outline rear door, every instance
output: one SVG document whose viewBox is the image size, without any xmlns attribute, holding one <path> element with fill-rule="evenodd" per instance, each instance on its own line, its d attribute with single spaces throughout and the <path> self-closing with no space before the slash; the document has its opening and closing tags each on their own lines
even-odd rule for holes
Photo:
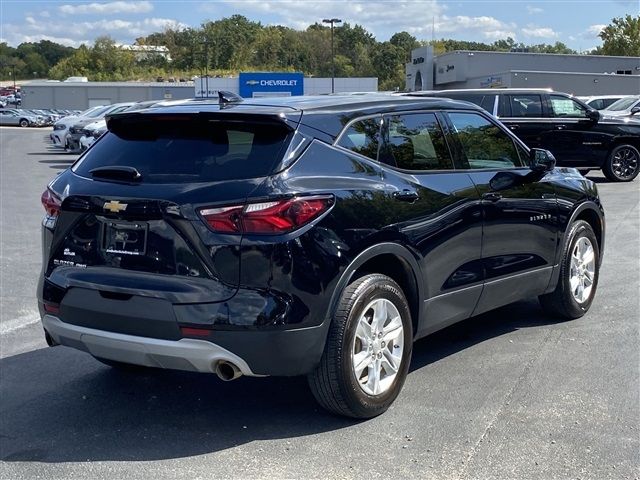
<svg viewBox="0 0 640 480">
<path fill-rule="evenodd" d="M 514 94 L 505 94 L 500 95 L 498 115 L 501 122 L 507 127 L 530 148 L 548 148 L 543 146 L 543 138 L 549 130 L 553 127 L 549 119 L 545 117 L 544 110 L 543 95 L 536 93 Z"/>
<path fill-rule="evenodd" d="M 558 236 L 556 199 L 554 187 L 546 178 L 546 174 L 533 172 L 526 166 L 528 152 L 487 116 L 479 112 L 448 112 L 449 124 L 454 133 L 456 149 L 466 171 L 473 181 L 482 199 L 483 223 L 482 248 L 482 262 L 485 279 L 485 285 L 474 314 L 480 313 L 517 300 L 542 293 L 547 287 L 553 267 Z"/>
<path fill-rule="evenodd" d="M 421 336 L 449 324 L 469 317 L 478 301 L 482 287 L 482 270 L 480 265 L 482 222 L 478 192 L 466 172 L 456 169 L 440 114 L 429 112 L 410 112 L 385 115 L 383 133 L 384 142 L 380 152 L 380 160 L 387 164 L 389 170 L 384 179 L 390 190 L 386 194 L 394 206 L 393 227 L 399 231 L 415 251 L 419 252 L 425 290 L 425 317 L 421 319 L 417 334 Z"/>
</svg>

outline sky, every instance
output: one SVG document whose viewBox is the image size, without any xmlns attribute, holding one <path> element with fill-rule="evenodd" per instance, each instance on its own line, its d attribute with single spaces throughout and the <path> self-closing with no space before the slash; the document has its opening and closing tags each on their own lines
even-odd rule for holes
<svg viewBox="0 0 640 480">
<path fill-rule="evenodd" d="M 35 42 L 45 39 L 72 46 L 93 42 L 97 36 L 110 35 L 117 43 L 130 44 L 137 38 L 168 27 L 197 27 L 204 22 L 239 14 L 265 25 L 278 24 L 300 29 L 328 17 L 339 18 L 346 22 L 362 25 L 380 41 L 388 40 L 394 33 L 405 30 L 420 40 L 447 38 L 490 43 L 508 37 L 527 44 L 552 43 L 560 41 L 579 51 L 589 50 L 601 44 L 598 33 L 612 18 L 628 14 L 638 15 L 640 8 L 639 0 L 512 0 L 492 1 L 470 0 L 380 0 L 361 1 L 309 0 L 266 0 L 204 1 L 200 0 L 82 1 L 0 0 L 0 41 L 15 46 L 23 42 Z"/>
</svg>

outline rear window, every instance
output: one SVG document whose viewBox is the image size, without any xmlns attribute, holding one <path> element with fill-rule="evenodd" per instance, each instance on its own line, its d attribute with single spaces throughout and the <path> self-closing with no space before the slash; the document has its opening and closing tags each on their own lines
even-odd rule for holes
<svg viewBox="0 0 640 480">
<path fill-rule="evenodd" d="M 122 166 L 135 168 L 141 175 L 141 183 L 180 183 L 203 182 L 260 177 L 269 175 L 280 161 L 289 142 L 290 131 L 284 124 L 274 121 L 229 121 L 174 116 L 166 117 L 138 119 L 110 124 L 110 129 L 79 161 L 72 169 L 76 174 L 91 178 L 91 171 L 97 167 Z"/>
</svg>

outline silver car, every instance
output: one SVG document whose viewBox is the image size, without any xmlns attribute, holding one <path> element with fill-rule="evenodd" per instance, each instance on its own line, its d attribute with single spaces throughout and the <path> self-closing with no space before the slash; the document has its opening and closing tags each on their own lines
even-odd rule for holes
<svg viewBox="0 0 640 480">
<path fill-rule="evenodd" d="M 23 127 L 34 126 L 38 126 L 38 118 L 34 115 L 27 112 L 22 111 L 15 109 L 0 109 L 0 125 L 13 125 Z"/>
</svg>

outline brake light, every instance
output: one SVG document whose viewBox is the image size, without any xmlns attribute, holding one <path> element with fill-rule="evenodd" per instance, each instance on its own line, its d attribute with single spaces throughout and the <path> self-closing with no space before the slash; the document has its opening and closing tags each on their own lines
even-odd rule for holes
<svg viewBox="0 0 640 480">
<path fill-rule="evenodd" d="M 48 216 L 54 217 L 58 215 L 60 208 L 61 204 L 61 200 L 59 198 L 51 189 L 47 188 L 43 193 L 41 197 L 41 201 L 44 208 Z"/>
<path fill-rule="evenodd" d="M 253 203 L 243 206 L 239 205 L 216 208 L 209 208 L 200 210 L 200 214 L 211 229 L 217 232 L 236 234 L 242 233 L 257 234 L 274 234 L 287 233 L 303 226 L 319 216 L 330 208 L 335 201 L 332 195 L 324 196 L 298 197 L 269 202 Z"/>
</svg>

